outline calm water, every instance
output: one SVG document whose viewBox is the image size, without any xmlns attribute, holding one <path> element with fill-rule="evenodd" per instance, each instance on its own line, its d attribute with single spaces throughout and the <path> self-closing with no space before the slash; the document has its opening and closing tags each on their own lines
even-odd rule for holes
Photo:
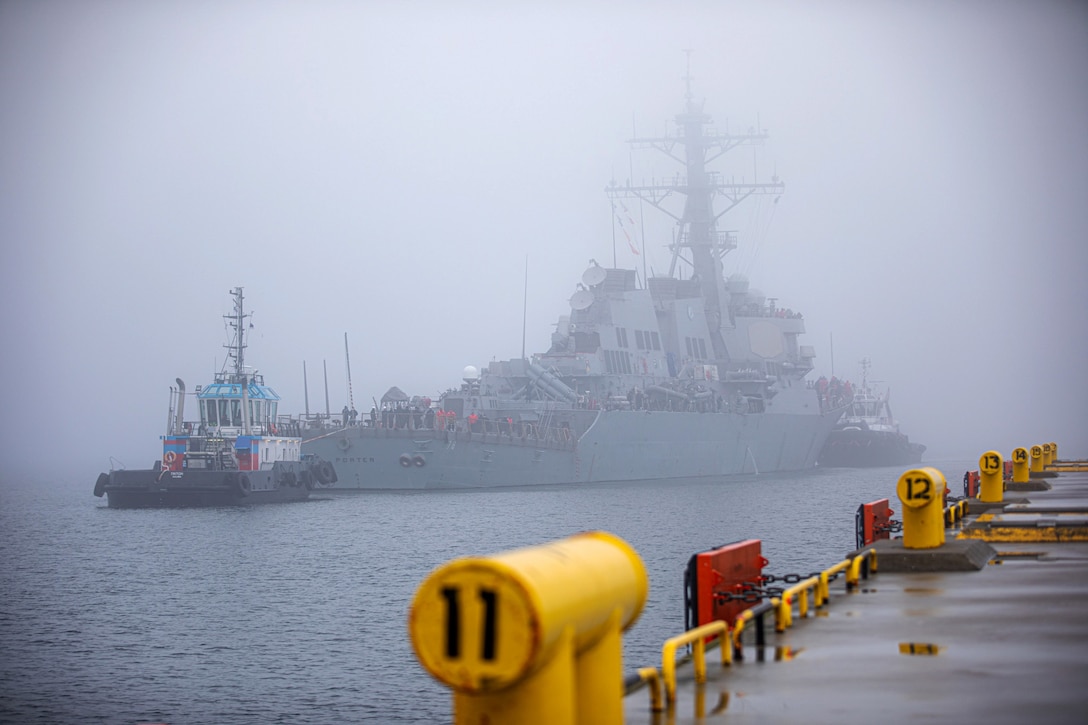
<svg viewBox="0 0 1088 725">
<path fill-rule="evenodd" d="M 232 509 L 112 511 L 91 494 L 96 471 L 83 482 L 0 481 L 0 721 L 24 723 L 341 723 L 345 722 L 426 723 L 449 720 L 450 694 L 419 668 L 406 634 L 406 609 L 418 584 L 431 570 L 452 558 L 542 543 L 583 530 L 604 529 L 625 538 L 642 555 L 650 575 L 650 598 L 641 619 L 624 637 L 625 670 L 658 663 L 661 641 L 683 630 L 682 571 L 692 553 L 744 538 L 761 538 L 770 573 L 807 572 L 835 563 L 854 545 L 853 518 L 857 504 L 894 495 L 894 484 L 903 469 L 825 470 L 804 474 L 674 484 L 640 484 L 439 494 L 344 494 L 303 503 Z M 967 462 L 939 462 L 955 495 Z"/>
</svg>

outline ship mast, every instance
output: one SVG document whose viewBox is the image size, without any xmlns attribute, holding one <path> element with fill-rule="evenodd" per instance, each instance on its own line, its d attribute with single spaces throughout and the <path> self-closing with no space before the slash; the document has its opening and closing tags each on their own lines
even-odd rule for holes
<svg viewBox="0 0 1088 725">
<path fill-rule="evenodd" d="M 646 202 L 677 221 L 676 239 L 669 247 L 672 253 L 669 276 L 674 278 L 679 261 L 689 265 L 700 287 L 715 359 L 729 360 L 722 333 L 722 324 L 729 324 L 729 315 L 724 313 L 728 300 L 721 259 L 731 250 L 736 248 L 736 235 L 716 228 L 719 219 L 752 195 L 781 194 L 785 186 L 775 174 L 769 183 L 723 180 L 718 172 L 708 170 L 706 165 L 740 146 L 760 144 L 768 137 L 758 128 L 742 134 L 722 133 L 708 129 L 713 120 L 693 98 L 690 65 L 692 51 L 688 50 L 685 83 L 685 110 L 675 117 L 677 132 L 660 137 L 640 137 L 629 140 L 633 149 L 653 149 L 661 152 L 684 166 L 685 175 L 676 174 L 672 180 L 646 185 L 611 185 L 605 190 L 611 199 L 635 198 Z M 683 213 L 679 217 L 663 204 L 674 193 L 685 195 Z M 728 202 L 720 212 L 714 209 L 714 195 L 722 196 Z"/>
<path fill-rule="evenodd" d="M 250 315 L 244 313 L 243 287 L 237 287 L 229 292 L 234 299 L 234 313 L 224 316 L 234 333 L 232 341 L 224 346 L 228 351 L 228 359 L 233 361 L 233 372 L 231 376 L 231 382 L 244 382 L 244 352 L 246 347 L 245 340 L 245 321 Z"/>
</svg>

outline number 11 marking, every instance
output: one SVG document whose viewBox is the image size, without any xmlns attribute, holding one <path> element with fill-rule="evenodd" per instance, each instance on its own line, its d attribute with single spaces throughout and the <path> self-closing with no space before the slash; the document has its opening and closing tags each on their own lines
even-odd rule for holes
<svg viewBox="0 0 1088 725">
<path fill-rule="evenodd" d="M 444 587 L 441 592 L 446 604 L 446 656 L 450 659 L 458 659 L 461 655 L 461 620 L 460 587 Z M 497 640 L 498 598 L 495 590 L 480 588 L 478 595 L 484 606 L 483 617 L 483 636 L 481 644 L 481 658 L 485 661 L 492 661 L 496 660 Z"/>
</svg>

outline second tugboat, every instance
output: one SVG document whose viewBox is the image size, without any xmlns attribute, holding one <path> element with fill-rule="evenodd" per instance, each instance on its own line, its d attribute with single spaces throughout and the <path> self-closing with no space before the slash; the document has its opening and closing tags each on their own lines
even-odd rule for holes
<svg viewBox="0 0 1088 725">
<path fill-rule="evenodd" d="M 869 360 L 864 358 L 861 362 L 863 378 L 861 388 L 854 392 L 845 413 L 837 426 L 832 430 L 819 455 L 818 464 L 823 467 L 874 467 L 908 465 L 920 462 L 926 446 L 912 442 L 899 429 L 898 423 L 892 416 L 887 393 L 879 394 L 872 389 L 868 380 Z"/>
<path fill-rule="evenodd" d="M 277 424 L 278 396 L 255 371 L 247 373 L 244 363 L 246 317 L 241 286 L 231 291 L 234 301 L 234 312 L 226 317 L 234 332 L 234 339 L 227 347 L 234 370 L 217 374 L 213 383 L 196 391 L 200 412 L 200 422 L 184 421 L 185 384 L 179 377 L 176 389 L 172 388 L 168 430 L 163 439 L 163 455 L 149 470 L 112 470 L 99 476 L 94 489 L 95 496 L 107 496 L 109 508 L 202 507 L 306 500 L 315 486 L 331 484 L 338 480 L 332 464 L 314 456 L 301 456 L 301 439 L 297 425 L 288 421 Z"/>
</svg>

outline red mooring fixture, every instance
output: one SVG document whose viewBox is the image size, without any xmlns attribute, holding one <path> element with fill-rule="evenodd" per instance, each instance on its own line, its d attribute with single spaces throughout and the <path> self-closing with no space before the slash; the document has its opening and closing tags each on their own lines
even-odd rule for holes
<svg viewBox="0 0 1088 725">
<path fill-rule="evenodd" d="M 980 485 L 980 474 L 978 470 L 965 472 L 964 477 L 964 496 L 968 498 L 977 498 L 979 493 Z"/>
<path fill-rule="evenodd" d="M 856 545 L 859 549 L 869 545 L 877 540 L 890 538 L 891 524 L 891 516 L 895 513 L 889 506 L 889 501 L 886 497 L 876 501 L 860 505 L 856 513 Z"/>
<path fill-rule="evenodd" d="M 736 542 L 693 555 L 690 559 L 685 574 L 685 630 L 718 620 L 726 621 L 731 627 L 740 613 L 758 603 L 759 599 L 747 602 L 723 595 L 744 594 L 744 585 L 761 586 L 762 569 L 768 562 L 761 555 L 761 541 L 755 538 Z"/>
</svg>

